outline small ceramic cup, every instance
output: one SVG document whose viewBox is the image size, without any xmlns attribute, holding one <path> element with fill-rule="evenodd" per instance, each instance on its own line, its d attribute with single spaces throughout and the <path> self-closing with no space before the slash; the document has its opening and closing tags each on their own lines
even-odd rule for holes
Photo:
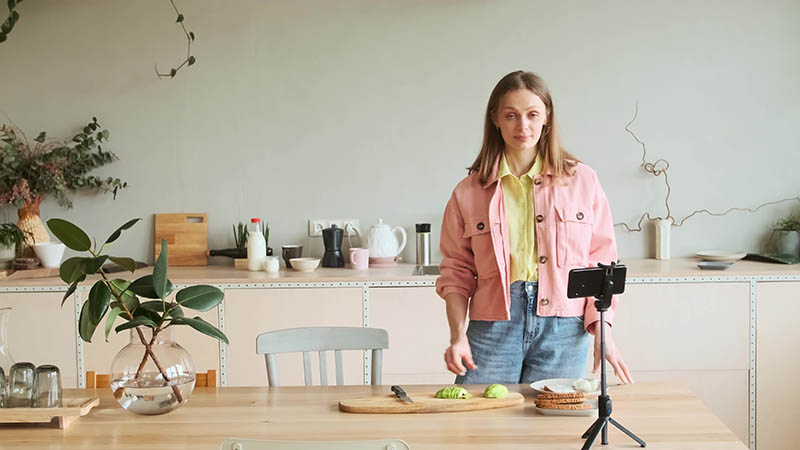
<svg viewBox="0 0 800 450">
<path fill-rule="evenodd" d="M 349 253 L 350 257 L 350 261 L 353 269 L 358 270 L 364 270 L 368 269 L 369 261 L 369 250 L 365 248 L 350 248 Z"/>
<path fill-rule="evenodd" d="M 278 257 L 274 256 L 267 256 L 264 262 L 264 271 L 271 273 L 275 273 L 279 272 L 280 268 L 280 263 Z"/>
<path fill-rule="evenodd" d="M 282 256 L 287 268 L 292 268 L 290 261 L 293 258 L 298 258 L 302 257 L 303 247 L 302 245 L 283 245 L 282 248 Z"/>
</svg>

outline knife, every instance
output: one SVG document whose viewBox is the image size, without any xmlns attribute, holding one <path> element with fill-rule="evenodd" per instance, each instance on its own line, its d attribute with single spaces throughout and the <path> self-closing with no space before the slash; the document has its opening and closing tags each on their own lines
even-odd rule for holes
<svg viewBox="0 0 800 450">
<path fill-rule="evenodd" d="M 395 386 L 391 386 L 391 390 L 395 393 L 398 398 L 407 403 L 413 403 L 413 401 L 400 386 L 394 385 Z"/>
</svg>

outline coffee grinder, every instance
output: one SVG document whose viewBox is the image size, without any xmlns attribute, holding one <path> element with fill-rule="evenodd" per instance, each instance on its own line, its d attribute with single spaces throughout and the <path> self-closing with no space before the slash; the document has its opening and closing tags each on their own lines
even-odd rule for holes
<svg viewBox="0 0 800 450">
<path fill-rule="evenodd" d="M 341 250 L 343 239 L 344 230 L 333 224 L 331 227 L 323 229 L 322 233 L 325 250 L 321 263 L 323 267 L 344 267 L 345 264 L 343 255 Z"/>
</svg>

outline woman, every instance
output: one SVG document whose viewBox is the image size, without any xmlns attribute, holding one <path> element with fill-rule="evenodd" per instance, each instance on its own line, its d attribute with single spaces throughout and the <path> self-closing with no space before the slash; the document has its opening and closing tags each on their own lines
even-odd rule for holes
<svg viewBox="0 0 800 450">
<path fill-rule="evenodd" d="M 594 372 L 600 365 L 599 315 L 594 306 L 594 299 L 567 299 L 566 291 L 569 269 L 593 266 L 598 262 L 608 263 L 617 259 L 614 231 L 608 203 L 594 171 L 562 148 L 551 95 L 542 79 L 533 73 L 518 71 L 506 75 L 495 87 L 490 96 L 486 112 L 483 143 L 479 155 L 468 171 L 468 176 L 456 186 L 444 212 L 440 245 L 442 255 L 441 274 L 436 283 L 437 293 L 445 300 L 451 339 L 444 356 L 448 369 L 457 375 L 455 383 L 529 383 L 540 379 L 584 376 L 590 334 L 594 335 Z M 606 314 L 606 356 L 618 378 L 625 383 L 634 382 L 616 346 L 610 327 L 617 301 L 614 297 L 611 308 Z M 469 326 L 464 325 L 468 310 L 470 319 Z"/>
</svg>

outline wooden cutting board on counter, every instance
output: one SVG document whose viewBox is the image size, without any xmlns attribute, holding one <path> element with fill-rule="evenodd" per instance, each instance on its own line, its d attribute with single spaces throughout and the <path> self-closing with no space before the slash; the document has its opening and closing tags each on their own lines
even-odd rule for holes
<svg viewBox="0 0 800 450">
<path fill-rule="evenodd" d="M 470 391 L 472 398 L 468 399 L 439 399 L 434 397 L 435 393 L 406 391 L 408 395 L 415 403 L 406 403 L 393 394 L 382 396 L 343 400 L 339 402 L 339 409 L 345 412 L 356 413 L 390 414 L 409 413 L 436 413 L 470 411 L 518 406 L 524 404 L 524 397 L 519 392 L 510 392 L 505 398 L 485 398 L 483 389 L 478 391 Z"/>
<path fill-rule="evenodd" d="M 155 240 L 154 244 L 155 258 L 159 256 L 161 249 L 160 242 L 162 238 L 166 240 L 168 248 L 168 265 L 173 266 L 205 266 L 208 262 L 206 252 L 208 248 L 208 213 L 172 213 L 170 214 L 155 214 Z"/>
</svg>

